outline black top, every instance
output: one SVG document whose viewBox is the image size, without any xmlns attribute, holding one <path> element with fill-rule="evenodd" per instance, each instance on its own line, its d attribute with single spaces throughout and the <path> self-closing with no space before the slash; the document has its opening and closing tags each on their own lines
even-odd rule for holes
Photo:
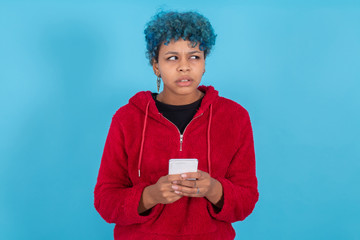
<svg viewBox="0 0 360 240">
<path fill-rule="evenodd" d="M 160 113 L 170 121 L 175 124 L 181 133 L 182 134 L 187 126 L 195 115 L 201 104 L 202 98 L 190 104 L 184 105 L 172 105 L 166 104 L 161 102 L 156 99 L 157 95 L 157 93 L 152 93 L 152 95 L 155 101 L 157 107 Z"/>
</svg>

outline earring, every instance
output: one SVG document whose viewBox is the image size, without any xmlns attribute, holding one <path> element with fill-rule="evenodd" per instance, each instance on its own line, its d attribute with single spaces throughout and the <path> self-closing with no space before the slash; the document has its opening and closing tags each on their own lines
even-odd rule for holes
<svg viewBox="0 0 360 240">
<path fill-rule="evenodd" d="M 161 80 L 160 76 L 157 76 L 157 92 L 159 93 L 161 81 L 160 78 Z"/>
</svg>

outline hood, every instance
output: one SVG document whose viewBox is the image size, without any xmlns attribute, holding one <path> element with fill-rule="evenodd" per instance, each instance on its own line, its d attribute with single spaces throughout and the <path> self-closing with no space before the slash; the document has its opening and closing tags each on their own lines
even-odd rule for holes
<svg viewBox="0 0 360 240">
<path fill-rule="evenodd" d="M 136 94 L 131 98 L 130 97 L 129 103 L 133 105 L 144 113 L 144 118 L 140 149 L 139 153 L 138 168 L 138 172 L 139 178 L 141 175 L 141 165 L 143 152 L 143 148 L 146 134 L 146 130 L 148 117 L 155 119 L 159 119 L 160 115 L 155 103 L 154 99 L 152 97 L 152 91 L 143 91 Z M 202 114 L 208 110 L 210 111 L 207 132 L 207 144 L 208 148 L 207 150 L 208 170 L 211 177 L 211 171 L 210 148 L 210 135 L 212 115 L 212 104 L 214 104 L 218 98 L 218 91 L 215 90 L 213 86 L 205 86 L 203 85 L 198 87 L 199 90 L 205 93 L 205 94 L 202 100 L 201 105 L 199 109 L 195 115 L 194 118 Z"/>
<path fill-rule="evenodd" d="M 159 113 L 156 106 L 155 102 L 152 97 L 152 92 L 150 91 L 141 91 L 136 94 L 132 97 L 130 98 L 129 103 L 133 105 L 140 110 L 145 113 L 146 113 L 148 107 L 148 112 L 149 116 L 156 117 Z M 209 107 L 212 104 L 217 100 L 218 96 L 218 91 L 213 88 L 215 87 L 211 86 L 206 86 L 202 85 L 198 87 L 199 90 L 205 93 L 205 94 L 202 100 L 201 105 L 198 111 L 194 117 L 205 112 Z"/>
</svg>

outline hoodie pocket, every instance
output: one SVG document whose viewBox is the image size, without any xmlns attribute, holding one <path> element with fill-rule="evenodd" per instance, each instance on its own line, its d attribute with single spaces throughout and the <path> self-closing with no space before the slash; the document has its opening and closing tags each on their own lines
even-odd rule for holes
<svg viewBox="0 0 360 240">
<path fill-rule="evenodd" d="M 165 205 L 160 215 L 155 219 L 150 220 L 149 222 L 145 223 L 141 226 L 139 230 L 143 232 L 171 235 L 178 235 L 201 234 L 213 232 L 217 231 L 217 220 L 211 217 L 207 209 L 207 200 L 204 198 L 197 198 L 183 197 L 174 203 Z"/>
</svg>

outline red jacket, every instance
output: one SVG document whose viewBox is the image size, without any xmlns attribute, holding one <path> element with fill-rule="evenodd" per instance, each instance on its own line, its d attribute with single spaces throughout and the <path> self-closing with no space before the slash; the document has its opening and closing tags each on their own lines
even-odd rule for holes
<svg viewBox="0 0 360 240">
<path fill-rule="evenodd" d="M 225 98 L 218 96 L 218 92 L 212 87 L 199 86 L 199 90 L 205 92 L 200 108 L 186 128 L 182 137 L 176 126 L 160 114 L 151 95 L 150 91 L 138 93 L 130 99 L 129 103 L 118 110 L 113 117 L 105 146 L 94 194 L 95 198 L 95 207 L 102 217 L 109 223 L 116 223 L 114 234 L 114 239 L 207 239 L 234 239 L 235 232 L 231 225 L 232 222 L 244 220 L 253 210 L 258 198 L 257 181 L 255 169 L 255 160 L 252 130 L 248 112 L 238 104 Z M 222 184 L 224 197 L 224 204 L 220 212 L 205 198 L 184 197 L 171 204 L 158 204 L 151 209 L 149 214 L 145 216 L 139 215 L 137 210 L 143 189 L 148 185 L 155 184 L 160 177 L 168 174 L 168 161 L 172 158 L 197 158 L 199 162 L 198 169 L 207 172 Z"/>
</svg>

